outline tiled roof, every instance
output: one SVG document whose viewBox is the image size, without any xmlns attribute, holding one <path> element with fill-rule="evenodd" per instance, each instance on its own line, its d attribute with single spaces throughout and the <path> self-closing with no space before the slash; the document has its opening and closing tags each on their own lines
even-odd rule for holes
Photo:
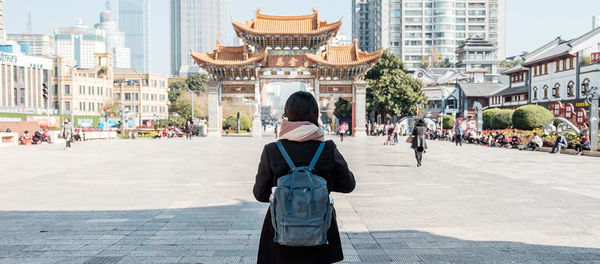
<svg viewBox="0 0 600 264">
<path fill-rule="evenodd" d="M 235 47 L 221 46 L 217 41 L 217 49 L 211 53 L 203 54 L 191 51 L 191 55 L 196 62 L 196 63 L 200 64 L 204 63 L 216 65 L 231 66 L 248 65 L 253 63 L 258 62 L 266 58 L 267 54 L 266 50 L 262 53 L 258 54 L 249 52 L 247 46 L 233 46 Z"/>
<path fill-rule="evenodd" d="M 523 66 L 521 63 L 503 71 L 502 74 L 508 74 L 520 71 L 528 71 L 528 68 L 524 67 Z"/>
<path fill-rule="evenodd" d="M 527 93 L 529 90 L 529 86 L 520 86 L 522 87 L 518 87 L 506 88 L 502 90 L 501 90 L 494 95 L 496 95 L 500 96 L 501 95 L 516 94 L 523 93 Z"/>
<path fill-rule="evenodd" d="M 315 9 L 312 14 L 299 16 L 278 16 L 261 14 L 259 9 L 255 13 L 255 18 L 245 23 L 233 20 L 232 23 L 236 31 L 236 32 L 243 31 L 261 35 L 268 34 L 321 34 L 332 30 L 337 32 L 342 24 L 341 20 L 329 24 L 325 21 L 319 20 L 318 13 Z"/>
<path fill-rule="evenodd" d="M 462 90 L 466 96 L 473 97 L 485 97 L 496 94 L 504 88 L 506 87 L 501 84 L 497 83 L 459 83 L 458 85 Z"/>
<path fill-rule="evenodd" d="M 306 57 L 311 63 L 330 66 L 351 66 L 376 62 L 380 58 L 383 53 L 382 48 L 378 51 L 371 53 L 360 51 L 357 46 L 357 42 L 355 39 L 353 45 L 347 46 L 326 46 L 325 50 L 317 54 L 306 53 Z"/>
</svg>

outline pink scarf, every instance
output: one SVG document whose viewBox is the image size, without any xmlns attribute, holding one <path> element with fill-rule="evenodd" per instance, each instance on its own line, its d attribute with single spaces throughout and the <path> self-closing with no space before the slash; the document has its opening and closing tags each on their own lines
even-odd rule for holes
<svg viewBox="0 0 600 264">
<path fill-rule="evenodd" d="M 324 141 L 324 133 L 322 129 L 310 122 L 306 121 L 301 121 L 295 122 L 284 120 L 281 126 L 280 139 L 287 139 L 287 140 L 300 142 L 309 141 L 313 140 Z"/>
</svg>

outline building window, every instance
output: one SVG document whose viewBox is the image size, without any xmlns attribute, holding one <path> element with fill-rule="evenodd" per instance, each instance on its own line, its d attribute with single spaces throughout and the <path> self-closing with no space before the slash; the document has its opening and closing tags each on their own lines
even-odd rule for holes
<svg viewBox="0 0 600 264">
<path fill-rule="evenodd" d="M 548 87 L 546 84 L 543 88 L 544 95 L 543 99 L 548 99 Z"/>
<path fill-rule="evenodd" d="M 574 96 L 574 85 L 573 81 L 570 81 L 567 86 L 567 95 L 571 97 Z"/>
<path fill-rule="evenodd" d="M 589 93 L 590 89 L 589 84 L 590 86 L 590 80 L 586 78 L 582 83 L 582 94 L 587 95 Z"/>
<path fill-rule="evenodd" d="M 560 70 L 560 61 L 556 61 L 556 67 L 555 72 L 559 72 Z"/>
<path fill-rule="evenodd" d="M 548 74 L 548 63 L 544 64 L 544 75 L 547 74 Z"/>
<path fill-rule="evenodd" d="M 53 88 L 53 93 L 54 95 L 58 95 L 58 89 L 59 91 L 58 86 L 59 85 L 54 85 Z"/>
<path fill-rule="evenodd" d="M 65 106 L 65 110 L 70 111 L 71 109 L 70 101 L 66 101 L 64 102 Z"/>
<path fill-rule="evenodd" d="M 131 100 L 131 93 L 125 93 L 125 100 L 127 101 Z"/>
<path fill-rule="evenodd" d="M 66 85 L 65 84 L 64 89 L 65 87 L 64 94 L 69 95 L 67 94 L 71 94 L 70 87 L 70 85 Z"/>
<path fill-rule="evenodd" d="M 555 98 L 559 98 L 560 96 L 560 84 L 556 83 L 552 90 L 552 93 Z"/>
<path fill-rule="evenodd" d="M 574 58 L 571 58 L 569 61 L 569 69 L 574 69 Z"/>
</svg>

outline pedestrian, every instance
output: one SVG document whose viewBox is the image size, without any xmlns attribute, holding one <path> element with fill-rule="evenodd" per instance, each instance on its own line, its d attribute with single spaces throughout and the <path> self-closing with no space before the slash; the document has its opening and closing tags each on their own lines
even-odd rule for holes
<svg viewBox="0 0 600 264">
<path fill-rule="evenodd" d="M 399 123 L 397 121 L 394 126 L 393 133 L 394 133 L 394 137 L 393 138 L 394 144 L 397 144 L 398 142 L 398 136 L 400 132 L 401 132 Z"/>
<path fill-rule="evenodd" d="M 343 142 L 345 133 L 346 133 L 346 128 L 342 122 L 338 127 L 338 133 L 340 136 L 341 141 Z"/>
<path fill-rule="evenodd" d="M 555 142 L 550 153 L 553 153 L 560 154 L 561 148 L 567 148 L 568 144 L 568 143 L 566 139 L 562 134 L 558 133 L 557 134 L 556 140 Z"/>
<path fill-rule="evenodd" d="M 324 142 L 324 148 L 314 167 L 314 172 L 326 180 L 329 192 L 350 193 L 355 187 L 355 179 L 346 162 L 332 140 L 324 141 L 324 135 L 317 125 L 317 121 L 319 113 L 318 105 L 312 94 L 300 90 L 289 97 L 284 108 L 284 119 L 282 125 L 280 143 L 289 155 L 293 164 L 297 167 L 306 166 L 315 155 L 322 142 Z M 275 231 L 271 217 L 272 217 L 270 208 L 266 213 L 261 233 L 258 251 L 257 264 L 292 263 L 306 264 L 315 263 L 333 263 L 343 260 L 343 254 L 336 216 L 335 209 L 332 210 L 331 224 L 326 232 L 328 243 L 315 246 L 284 246 L 274 241 Z M 277 185 L 277 179 L 290 171 L 290 167 L 276 143 L 271 143 L 264 146 L 253 190 L 254 197 L 260 202 L 269 202 L 273 187 Z M 291 210 L 309 210 L 310 207 L 295 207 Z"/>
<path fill-rule="evenodd" d="M 461 122 L 458 120 L 456 120 L 455 125 L 455 143 L 457 147 L 459 145 L 462 146 L 463 136 L 464 133 Z"/>
<path fill-rule="evenodd" d="M 73 133 L 73 127 L 69 119 L 65 118 L 63 123 L 62 132 L 62 136 L 65 140 L 66 141 L 65 150 L 71 150 L 71 145 L 73 138 L 72 139 Z"/>
<path fill-rule="evenodd" d="M 427 128 L 425 123 L 423 119 L 419 119 L 416 123 L 414 128 L 413 129 L 412 134 L 413 140 L 412 138 L 411 148 L 414 149 L 417 163 L 417 167 L 420 167 L 422 164 L 422 157 L 423 153 L 427 148 L 427 143 L 426 143 L 424 135 Z"/>
<path fill-rule="evenodd" d="M 188 120 L 185 127 L 186 131 L 186 138 L 191 140 L 193 135 L 193 125 L 191 121 L 189 120 Z"/>
</svg>

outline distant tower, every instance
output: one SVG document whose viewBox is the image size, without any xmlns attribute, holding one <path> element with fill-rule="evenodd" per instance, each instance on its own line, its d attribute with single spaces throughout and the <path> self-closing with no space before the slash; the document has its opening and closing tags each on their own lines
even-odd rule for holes
<svg viewBox="0 0 600 264">
<path fill-rule="evenodd" d="M 593 16 L 592 18 L 593 22 L 592 20 L 592 25 L 593 29 L 595 29 L 599 27 L 600 27 L 600 16 L 596 15 L 597 16 Z"/>
<path fill-rule="evenodd" d="M 28 14 L 27 31 L 28 34 L 32 34 L 33 30 L 32 19 L 30 11 Z"/>
<path fill-rule="evenodd" d="M 184 76 L 191 73 L 198 73 L 200 69 L 193 60 L 190 54 L 190 49 L 199 52 L 212 52 L 216 47 L 216 41 L 218 40 L 222 42 L 227 41 L 227 27 L 228 23 L 227 10 L 227 0 L 171 0 L 170 8 L 171 44 L 171 74 Z"/>
<path fill-rule="evenodd" d="M 130 49 L 131 63 L 131 67 L 135 70 L 141 73 L 145 73 L 150 72 L 151 67 L 150 64 L 151 51 L 150 34 L 150 11 L 149 0 L 119 0 L 118 8 L 119 16 L 118 14 L 119 31 L 125 33 L 125 46 Z"/>
</svg>

